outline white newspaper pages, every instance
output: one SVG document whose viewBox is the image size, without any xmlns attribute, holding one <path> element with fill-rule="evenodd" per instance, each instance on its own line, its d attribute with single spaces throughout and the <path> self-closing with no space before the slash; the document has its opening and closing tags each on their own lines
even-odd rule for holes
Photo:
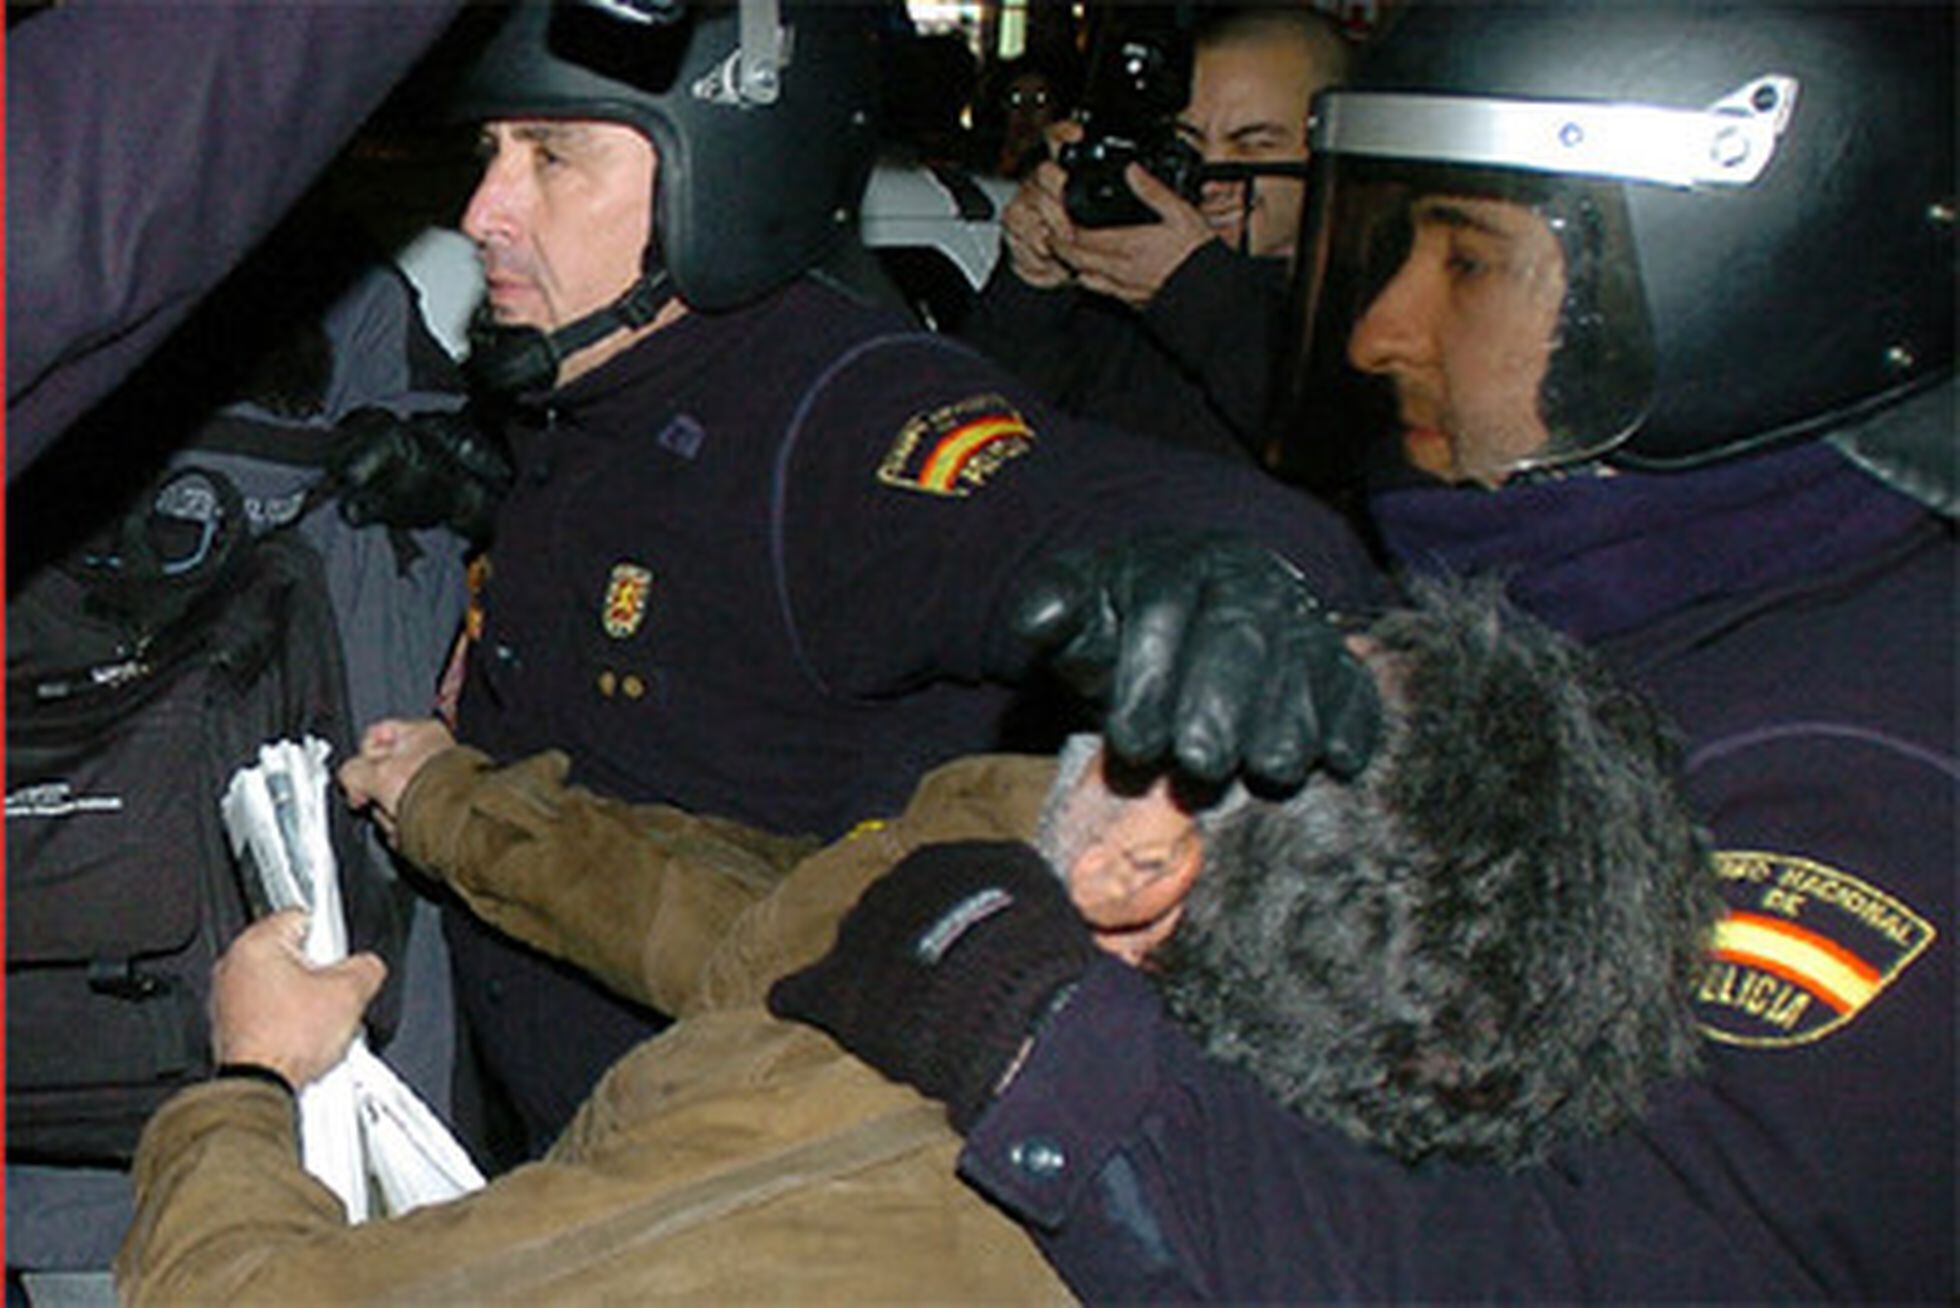
<svg viewBox="0 0 1960 1308">
<path fill-rule="evenodd" d="M 426 1103 L 357 1036 L 343 1063 L 299 1093 L 303 1165 L 343 1200 L 350 1223 L 395 1214 L 472 1191 L 484 1183 L 479 1169 Z M 261 748 L 258 765 L 237 771 L 220 806 L 232 845 L 266 912 L 297 906 L 310 914 L 304 953 L 312 964 L 327 965 L 347 957 L 348 943 L 336 862 L 328 835 L 329 745 L 310 736 L 303 742 L 281 741 Z"/>
</svg>

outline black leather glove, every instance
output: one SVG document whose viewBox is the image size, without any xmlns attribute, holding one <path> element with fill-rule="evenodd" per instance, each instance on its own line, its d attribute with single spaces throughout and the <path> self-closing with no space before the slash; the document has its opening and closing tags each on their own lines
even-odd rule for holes
<svg viewBox="0 0 1960 1308">
<path fill-rule="evenodd" d="M 772 1013 L 820 1027 L 860 1059 L 946 1104 L 952 1126 L 964 1133 L 984 1109 L 1025 1038 L 1061 990 L 1081 976 L 1093 958 L 1096 946 L 1058 878 L 1032 849 L 1019 843 L 974 841 L 922 847 L 869 888 L 840 925 L 837 942 L 824 959 L 775 983 L 767 999 Z"/>
<path fill-rule="evenodd" d="M 337 425 L 338 442 L 330 463 L 330 476 L 340 495 L 340 512 L 355 527 L 376 523 L 399 528 L 449 527 L 476 543 L 487 541 L 496 506 L 510 486 L 513 474 L 508 460 L 465 413 L 436 412 L 403 417 L 379 408 L 363 408 L 348 415 Z"/>
<path fill-rule="evenodd" d="M 1251 778 L 1284 788 L 1297 787 L 1317 761 L 1344 777 L 1364 768 L 1379 735 L 1380 708 L 1371 676 L 1349 652 L 1298 572 L 1265 548 L 1238 538 L 1165 532 L 1099 550 L 1068 550 L 1051 557 L 1021 586 L 1011 618 L 1016 633 L 1049 651 L 1056 670 L 1090 698 L 1108 698 L 1104 737 L 1119 756 L 1143 764 L 1173 752 L 1179 767 L 1201 780 L 1221 783 L 1241 767 Z"/>
</svg>

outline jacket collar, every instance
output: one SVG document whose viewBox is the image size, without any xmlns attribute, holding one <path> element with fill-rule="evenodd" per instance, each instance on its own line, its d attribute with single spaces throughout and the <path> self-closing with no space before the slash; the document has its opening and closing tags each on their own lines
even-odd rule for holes
<svg viewBox="0 0 1960 1308">
<path fill-rule="evenodd" d="M 1582 640 L 1598 640 L 1638 627 L 1696 603 L 1751 593 L 1827 573 L 1904 535 L 1927 516 L 1921 507 L 1863 474 L 1824 443 L 1814 442 L 1686 473 L 1621 473 L 1510 486 L 1494 491 L 1428 486 L 1381 493 L 1370 502 L 1384 544 L 1399 564 L 1411 571 L 1501 575 L 1514 603 Z"/>
</svg>

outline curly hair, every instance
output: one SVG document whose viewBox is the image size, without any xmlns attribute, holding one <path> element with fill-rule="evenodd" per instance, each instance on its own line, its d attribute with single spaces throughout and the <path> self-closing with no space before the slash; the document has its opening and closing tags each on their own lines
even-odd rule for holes
<svg viewBox="0 0 1960 1308">
<path fill-rule="evenodd" d="M 1641 1112 L 1649 1084 L 1696 1068 L 1699 1040 L 1688 1002 L 1719 907 L 1705 839 L 1678 793 L 1678 739 L 1652 705 L 1616 683 L 1594 656 L 1507 606 L 1494 587 L 1431 583 L 1371 629 L 1392 708 L 1384 749 L 1352 785 L 1319 776 L 1287 802 L 1255 800 L 1218 825 L 1179 930 L 1156 959 L 1168 1008 L 1219 1059 L 1245 1067 L 1288 1107 L 1411 1161 L 1433 1157 L 1524 1166 L 1565 1140 L 1604 1133 Z"/>
</svg>

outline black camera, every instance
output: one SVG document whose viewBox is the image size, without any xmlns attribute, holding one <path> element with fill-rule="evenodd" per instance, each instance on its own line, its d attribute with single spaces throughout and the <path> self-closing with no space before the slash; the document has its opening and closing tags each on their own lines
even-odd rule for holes
<svg viewBox="0 0 1960 1308">
<path fill-rule="evenodd" d="M 1188 40 L 1177 30 L 1146 29 L 1126 34 L 1107 46 L 1092 71 L 1084 98 L 1084 139 L 1064 145 L 1058 160 L 1067 174 L 1063 198 L 1070 220 L 1086 229 L 1157 223 L 1158 216 L 1135 195 L 1123 176 L 1127 164 L 1137 163 L 1190 203 L 1198 204 L 1204 160 L 1176 134 L 1176 117 L 1188 100 L 1191 62 Z"/>
<path fill-rule="evenodd" d="M 1159 222 L 1159 216 L 1135 194 L 1124 177 L 1125 166 L 1134 161 L 1194 206 L 1199 200 L 1203 160 L 1191 146 L 1172 135 L 1157 140 L 1135 141 L 1111 135 L 1093 137 L 1064 145 L 1059 161 L 1068 174 L 1063 197 L 1069 217 L 1078 227 L 1093 228 L 1132 226 Z"/>
</svg>

